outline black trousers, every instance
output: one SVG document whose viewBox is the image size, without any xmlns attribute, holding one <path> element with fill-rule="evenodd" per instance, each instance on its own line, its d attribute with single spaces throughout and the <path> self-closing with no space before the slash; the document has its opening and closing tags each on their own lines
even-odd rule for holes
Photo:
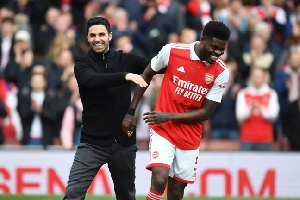
<svg viewBox="0 0 300 200">
<path fill-rule="evenodd" d="M 120 144 L 116 142 L 109 146 L 105 147 L 95 146 L 90 144 L 82 143 L 79 144 L 76 151 L 74 161 L 70 173 L 65 195 L 63 200 L 84 200 L 88 189 L 94 178 L 97 173 L 103 164 L 107 163 L 114 185 L 114 189 L 116 196 L 117 200 L 135 200 L 135 196 L 136 192 L 135 187 L 135 164 L 137 148 L 137 145 L 125 146 L 120 145 Z"/>
</svg>

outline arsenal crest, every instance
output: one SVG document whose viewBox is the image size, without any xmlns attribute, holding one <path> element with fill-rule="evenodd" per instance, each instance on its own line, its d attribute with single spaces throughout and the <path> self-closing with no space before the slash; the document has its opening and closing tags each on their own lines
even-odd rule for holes
<svg viewBox="0 0 300 200">
<path fill-rule="evenodd" d="M 152 155 L 152 156 L 155 160 L 159 155 L 159 152 L 158 151 L 154 151 Z"/>
<path fill-rule="evenodd" d="M 214 76 L 212 74 L 206 73 L 205 76 L 205 82 L 206 84 L 210 84 L 214 79 Z"/>
</svg>

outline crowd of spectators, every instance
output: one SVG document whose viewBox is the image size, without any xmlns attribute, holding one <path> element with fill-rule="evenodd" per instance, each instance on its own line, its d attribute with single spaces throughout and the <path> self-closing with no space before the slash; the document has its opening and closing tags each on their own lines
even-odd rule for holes
<svg viewBox="0 0 300 200">
<path fill-rule="evenodd" d="M 80 138 L 81 118 L 82 107 L 76 80 L 74 76 L 74 62 L 89 50 L 89 45 L 86 39 L 86 21 L 93 16 L 103 16 L 109 19 L 112 27 L 113 38 L 110 45 L 112 50 L 119 50 L 150 58 L 156 55 L 163 45 L 172 42 L 180 42 L 189 43 L 200 39 L 202 29 L 209 20 L 221 20 L 231 29 L 231 34 L 225 54 L 221 57 L 229 67 L 230 79 L 223 95 L 223 100 L 210 120 L 205 121 L 202 149 L 253 150 L 300 150 L 300 35 L 300 0 L 42 0 L 1 0 L 0 7 L 0 145 L 23 145 L 30 146 L 39 145 L 46 148 L 50 145 L 60 146 L 65 149 L 74 149 Z M 163 75 L 157 75 L 152 82 L 139 107 L 137 115 L 138 129 L 137 135 L 140 149 L 148 149 L 148 126 L 142 122 L 140 114 L 145 111 L 153 110 Z"/>
</svg>

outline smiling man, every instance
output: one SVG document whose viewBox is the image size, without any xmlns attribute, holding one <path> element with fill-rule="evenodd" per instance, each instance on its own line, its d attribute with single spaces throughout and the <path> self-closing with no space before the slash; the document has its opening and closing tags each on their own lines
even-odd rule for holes
<svg viewBox="0 0 300 200">
<path fill-rule="evenodd" d="M 221 101 L 223 92 L 226 84 L 229 78 L 229 70 L 219 58 L 224 53 L 230 34 L 228 27 L 221 22 L 217 21 L 211 21 L 206 24 L 202 34 L 201 40 L 190 44 L 172 43 L 165 45 L 155 57 L 151 61 L 151 65 L 146 68 L 142 75 L 145 81 L 149 83 L 154 75 L 162 71 L 166 71 L 164 77 L 156 105 L 155 110 L 144 114 L 144 121 L 150 125 L 150 143 L 149 148 L 151 152 L 150 161 L 146 168 L 152 171 L 151 183 L 151 187 L 146 200 L 160 200 L 168 183 L 167 199 L 172 200 L 181 200 L 184 194 L 184 190 L 188 183 L 194 183 L 201 138 L 203 126 L 201 122 L 208 119 Z M 131 130 L 134 128 L 133 123 L 134 117 L 127 113 L 123 121 L 123 130 L 130 137 Z M 135 110 L 146 88 L 137 87 L 130 109 Z"/>
<path fill-rule="evenodd" d="M 87 39 L 91 48 L 88 53 L 77 61 L 74 68 L 75 75 L 79 88 L 80 95 L 83 107 L 81 136 L 80 143 L 77 148 L 73 164 L 70 173 L 65 195 L 63 200 L 84 200 L 87 191 L 95 176 L 103 164 L 107 163 L 113 180 L 115 193 L 118 200 L 135 200 L 135 163 L 137 147 L 135 131 L 130 132 L 131 136 L 130 138 L 122 132 L 122 120 L 127 111 L 132 114 L 131 110 L 127 110 L 130 105 L 131 97 L 131 81 L 141 87 L 145 87 L 148 85 L 140 75 L 149 63 L 149 59 L 144 58 L 118 51 L 112 52 L 109 48 L 109 42 L 113 38 L 110 25 L 107 19 L 102 17 L 93 17 L 87 21 Z"/>
</svg>

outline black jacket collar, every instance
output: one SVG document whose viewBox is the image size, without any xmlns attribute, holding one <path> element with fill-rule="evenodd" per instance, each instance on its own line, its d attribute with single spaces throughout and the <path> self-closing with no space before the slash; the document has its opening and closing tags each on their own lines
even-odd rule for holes
<svg viewBox="0 0 300 200">
<path fill-rule="evenodd" d="M 93 58 L 100 59 L 102 60 L 103 58 L 103 54 L 105 58 L 110 57 L 111 53 L 111 52 L 109 49 L 107 52 L 103 53 L 99 53 L 95 52 L 92 48 L 88 51 L 88 55 L 92 57 Z"/>
</svg>

